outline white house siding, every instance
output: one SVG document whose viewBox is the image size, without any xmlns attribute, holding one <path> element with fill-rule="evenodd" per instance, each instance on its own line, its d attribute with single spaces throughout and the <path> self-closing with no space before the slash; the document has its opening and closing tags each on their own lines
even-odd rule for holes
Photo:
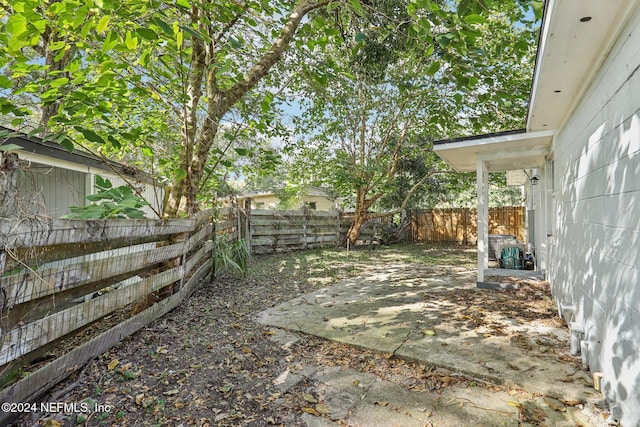
<svg viewBox="0 0 640 427">
<path fill-rule="evenodd" d="M 51 166 L 32 163 L 29 168 L 22 171 L 20 178 L 19 204 L 32 214 L 44 214 L 54 217 L 59 217 L 70 212 L 68 206 L 81 206 L 85 204 L 86 186 L 86 174 L 81 172 Z"/>
<path fill-rule="evenodd" d="M 573 314 L 568 307 L 563 313 L 567 321 L 575 322 L 584 329 L 584 356 L 591 370 L 603 374 L 603 393 L 611 401 L 614 416 L 620 417 L 623 426 L 640 426 L 640 11 L 636 10 L 580 102 L 554 140 L 555 202 L 547 190 L 546 201 L 555 203 L 557 216 L 549 232 L 549 277 L 555 297 L 562 305 L 575 307 Z"/>
</svg>

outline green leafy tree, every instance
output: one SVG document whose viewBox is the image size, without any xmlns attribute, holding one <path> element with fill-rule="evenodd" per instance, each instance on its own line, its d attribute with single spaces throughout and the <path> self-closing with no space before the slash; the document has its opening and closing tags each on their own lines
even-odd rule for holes
<svg viewBox="0 0 640 427">
<path fill-rule="evenodd" d="M 308 61 L 307 74 L 316 78 L 301 80 L 309 92 L 302 118 L 297 124 L 303 135 L 297 152 L 310 154 L 316 159 L 325 156 L 327 161 L 310 162 L 338 191 L 350 197 L 355 209 L 354 219 L 345 239 L 354 244 L 362 226 L 368 220 L 397 213 L 406 207 L 412 196 L 427 184 L 436 189 L 443 182 L 437 176 L 447 171 L 430 152 L 432 141 L 469 132 L 501 130 L 522 122 L 531 73 L 533 31 L 524 23 L 528 2 L 504 2 L 490 9 L 489 2 L 413 2 L 382 1 L 369 3 L 361 13 L 347 17 L 351 21 L 341 26 L 344 44 L 328 49 L 314 61 Z M 487 61 L 487 50 L 497 43 L 504 48 Z M 299 173 L 303 179 L 311 179 L 311 173 Z M 328 70 L 318 76 L 317 69 Z M 508 79 L 517 76 L 515 83 Z"/>
<path fill-rule="evenodd" d="M 466 57 L 490 11 L 490 1 L 460 1 L 457 13 L 453 13 L 449 2 L 437 0 L 368 2 L 329 0 L 214 2 L 202 0 L 184 0 L 151 2 L 91 0 L 0 0 L 0 64 L 0 111 L 17 127 L 36 124 L 35 131 L 71 150 L 77 145 L 101 155 L 133 158 L 141 166 L 164 171 L 172 183 L 165 215 L 191 214 L 198 209 L 198 194 L 204 190 L 209 177 L 221 176 L 216 170 L 229 153 L 250 154 L 235 143 L 263 132 L 276 134 L 281 131 L 271 126 L 274 100 L 287 84 L 293 86 L 298 75 L 322 89 L 333 83 L 333 77 L 383 79 L 390 65 L 403 62 L 408 44 L 416 55 L 430 58 L 420 69 L 431 76 L 453 74 L 448 80 L 457 87 L 478 85 L 471 65 L 462 72 L 451 72 L 446 68 Z M 339 60 L 319 53 L 333 47 L 349 54 Z M 283 58 L 292 43 L 302 57 Z M 242 123 L 242 138 L 234 131 L 233 124 Z"/>
<path fill-rule="evenodd" d="M 0 84 L 11 96 L 0 97 L 0 111 L 13 117 L 16 125 L 32 111 L 14 102 L 10 97 L 26 93 L 40 109 L 42 119 L 49 129 L 49 137 L 71 150 L 75 144 L 101 152 L 138 151 L 151 156 L 157 147 L 149 143 L 158 137 L 173 146 L 164 148 L 164 157 L 171 159 L 173 184 L 165 214 L 172 217 L 181 212 L 189 214 L 197 210 L 197 198 L 211 158 L 214 164 L 225 152 L 214 145 L 224 119 L 228 120 L 234 111 L 242 113 L 247 129 L 266 127 L 260 119 L 241 105 L 280 60 L 300 27 L 314 22 L 306 17 L 315 10 L 326 7 L 332 0 L 299 0 L 295 2 L 214 2 L 194 0 L 162 1 L 153 3 L 62 0 L 47 2 L 39 0 L 0 0 L 4 12 L 0 54 L 9 68 Z M 263 112 L 269 112 L 272 95 L 263 93 L 260 100 Z M 223 137 L 229 139 L 234 137 L 225 131 Z M 164 120 L 168 125 L 154 128 Z"/>
</svg>

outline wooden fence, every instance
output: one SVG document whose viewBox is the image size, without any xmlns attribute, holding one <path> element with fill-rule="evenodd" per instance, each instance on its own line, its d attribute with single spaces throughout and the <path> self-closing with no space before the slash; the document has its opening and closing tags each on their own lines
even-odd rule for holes
<svg viewBox="0 0 640 427">
<path fill-rule="evenodd" d="M 322 247 L 333 246 L 341 243 L 348 230 L 352 220 L 352 216 L 335 212 L 310 210 L 306 209 L 285 211 L 265 209 L 248 210 L 249 243 L 253 254 L 261 254 Z M 375 236 L 375 225 L 382 221 L 370 221 L 361 230 L 359 241 L 363 243 L 370 242 Z"/>
<path fill-rule="evenodd" d="M 410 234 L 412 242 L 456 242 L 464 244 L 471 244 L 477 242 L 477 209 L 461 208 L 459 209 L 439 209 L 415 211 L 411 212 L 410 217 L 411 227 Z M 489 208 L 489 234 L 508 234 L 516 236 L 520 241 L 525 242 L 525 207 L 520 207 Z"/>
<path fill-rule="evenodd" d="M 340 238 L 340 214 L 336 212 L 318 211 L 304 209 L 286 211 L 262 209 L 249 210 L 250 246 L 253 254 L 260 254 L 303 249 L 308 249 L 336 244 Z"/>
<path fill-rule="evenodd" d="M 0 387 L 0 402 L 27 402 L 33 400 L 81 366 L 119 341 L 175 307 L 192 293 L 200 282 L 211 280 L 213 240 L 214 235 L 227 235 L 231 240 L 238 237 L 238 213 L 227 210 L 218 215 L 213 211 L 202 212 L 192 219 L 158 220 L 94 220 L 90 221 L 49 219 L 1 220 L 0 225 Z M 0 426 L 8 421 L 11 414 L 1 413 Z"/>
</svg>

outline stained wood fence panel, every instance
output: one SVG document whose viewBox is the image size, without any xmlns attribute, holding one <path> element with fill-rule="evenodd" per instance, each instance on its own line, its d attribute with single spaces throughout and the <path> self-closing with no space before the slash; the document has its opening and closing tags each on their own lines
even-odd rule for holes
<svg viewBox="0 0 640 427">
<path fill-rule="evenodd" d="M 477 209 L 461 208 L 459 209 L 439 209 L 415 211 L 411 212 L 410 217 L 411 226 L 410 234 L 412 242 L 456 242 L 464 244 L 474 244 L 477 240 Z M 520 241 L 525 242 L 526 237 L 525 230 L 525 207 L 520 207 L 489 208 L 489 234 L 508 234 L 516 236 Z"/>
</svg>

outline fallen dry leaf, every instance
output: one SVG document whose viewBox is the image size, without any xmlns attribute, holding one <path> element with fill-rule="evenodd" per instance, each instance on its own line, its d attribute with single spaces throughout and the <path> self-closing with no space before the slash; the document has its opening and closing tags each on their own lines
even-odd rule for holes
<svg viewBox="0 0 640 427">
<path fill-rule="evenodd" d="M 302 396 L 305 401 L 311 403 L 317 403 L 318 401 L 314 396 L 308 393 L 303 393 L 303 395 Z"/>
<path fill-rule="evenodd" d="M 310 414 L 315 416 L 319 416 L 321 415 L 315 408 L 309 407 L 304 407 L 303 406 L 302 411 Z"/>
<path fill-rule="evenodd" d="M 543 399 L 549 406 L 550 407 L 556 411 L 562 412 L 566 412 L 566 408 L 562 402 L 553 398 L 547 397 L 543 397 Z"/>
<path fill-rule="evenodd" d="M 221 421 L 229 417 L 229 414 L 225 413 L 220 413 L 222 414 L 218 414 L 214 419 L 214 423 L 215 422 Z"/>
<path fill-rule="evenodd" d="M 140 406 L 141 406 L 144 398 L 144 394 L 142 393 L 135 396 L 135 403 Z"/>
<path fill-rule="evenodd" d="M 118 359 L 113 359 L 108 365 L 108 369 L 111 370 L 115 369 L 116 365 L 117 367 L 119 363 L 120 363 Z"/>
<path fill-rule="evenodd" d="M 327 405 L 320 403 L 318 403 L 315 407 L 316 410 L 321 414 L 328 414 L 332 411 L 330 409 Z"/>
</svg>

